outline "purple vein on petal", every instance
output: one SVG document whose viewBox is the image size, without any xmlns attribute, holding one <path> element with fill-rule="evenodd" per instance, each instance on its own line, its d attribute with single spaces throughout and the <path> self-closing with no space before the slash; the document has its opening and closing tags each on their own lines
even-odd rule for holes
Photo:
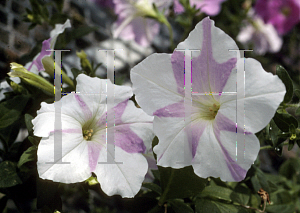
<svg viewBox="0 0 300 213">
<path fill-rule="evenodd" d="M 185 112 L 184 103 L 182 100 L 181 102 L 168 105 L 155 111 L 153 114 L 153 116 L 164 117 L 183 117 L 185 116 Z"/>
<path fill-rule="evenodd" d="M 173 70 L 174 75 L 177 85 L 177 90 L 179 94 L 184 95 L 184 81 L 185 63 L 185 57 L 183 52 L 175 51 L 174 51 L 171 57 L 172 68 Z"/>
<path fill-rule="evenodd" d="M 225 62 L 220 64 L 214 60 L 212 45 L 211 25 L 211 21 L 208 19 L 203 19 L 203 39 L 202 48 L 198 57 L 192 59 L 192 64 L 193 76 L 192 78 L 193 82 L 192 86 L 193 92 L 203 93 L 208 92 L 213 92 L 217 93 L 222 92 L 229 77 L 232 70 L 236 65 L 236 58 L 232 58 Z"/>
<path fill-rule="evenodd" d="M 97 165 L 100 151 L 101 151 L 101 145 L 92 141 L 88 141 L 87 143 L 88 147 L 89 163 L 90 168 L 90 172 L 93 172 L 95 169 Z"/>
<path fill-rule="evenodd" d="M 206 127 L 206 122 L 202 121 L 203 122 L 198 122 L 193 124 L 192 122 L 191 127 L 191 133 L 192 134 L 188 135 L 188 141 L 192 146 L 192 157 L 194 158 L 196 153 L 200 138 L 204 131 Z"/>
<path fill-rule="evenodd" d="M 33 65 L 37 65 L 36 66 L 38 70 L 38 71 L 42 71 L 45 70 L 43 66 L 42 61 L 43 57 L 48 56 L 50 56 L 52 52 L 50 51 L 46 51 L 51 49 L 50 45 L 51 41 L 52 38 L 47 39 L 49 40 L 44 40 L 42 44 L 42 49 L 40 53 L 36 59 L 32 62 L 28 69 L 28 71 L 30 71 Z"/>
<path fill-rule="evenodd" d="M 75 96 L 75 98 L 77 102 L 81 108 L 84 114 L 86 120 L 91 119 L 92 117 L 92 113 L 88 106 L 84 101 L 78 94 L 74 94 Z"/>
<path fill-rule="evenodd" d="M 222 144 L 222 142 L 220 136 L 220 131 L 240 132 L 243 130 L 239 127 L 236 127 L 236 124 L 229 119 L 225 116 L 220 113 L 218 113 L 215 120 L 214 129 L 214 133 L 220 145 L 226 160 L 226 163 L 231 174 L 235 181 L 240 181 L 245 178 L 247 171 L 248 170 L 243 169 L 238 163 L 231 158 L 227 150 Z M 249 133 L 247 134 L 251 134 L 253 133 Z M 231 144 L 234 145 L 234 143 Z"/>
<path fill-rule="evenodd" d="M 122 121 L 122 116 L 128 104 L 128 100 L 125 100 L 117 105 L 112 109 L 107 112 L 108 113 L 114 113 L 115 121 L 114 131 L 115 145 L 121 148 L 125 151 L 129 153 L 143 153 L 146 151 L 146 147 L 144 144 L 143 140 L 134 132 L 130 129 L 130 127 L 131 123 L 126 123 L 126 121 Z M 97 125 L 103 127 L 106 123 L 106 113 L 101 116 L 102 117 L 98 120 Z"/>
</svg>

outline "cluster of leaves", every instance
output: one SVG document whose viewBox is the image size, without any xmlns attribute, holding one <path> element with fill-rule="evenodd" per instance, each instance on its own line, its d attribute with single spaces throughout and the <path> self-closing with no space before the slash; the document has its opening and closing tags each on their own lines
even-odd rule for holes
<svg viewBox="0 0 300 213">
<path fill-rule="evenodd" d="M 293 83 L 287 71 L 282 66 L 278 65 L 276 69 L 276 73 L 281 80 L 284 84 L 286 88 L 286 93 L 283 101 L 280 105 L 275 115 L 269 124 L 260 132 L 256 134 L 262 143 L 267 143 L 280 157 L 282 154 L 282 149 L 284 145 L 288 144 L 288 150 L 290 151 L 296 143 L 300 147 L 300 132 L 298 126 L 300 111 L 299 104 L 297 103 L 295 104 L 291 103 L 294 95 L 296 99 L 300 99 L 300 90 L 294 88 Z"/>
<path fill-rule="evenodd" d="M 144 183 L 141 190 L 134 199 L 123 199 L 119 196 L 108 197 L 101 190 L 99 183 L 93 184 L 89 181 L 75 184 L 61 184 L 39 179 L 36 168 L 37 157 L 36 153 L 40 138 L 34 136 L 31 121 L 40 107 L 41 102 L 53 103 L 53 97 L 23 82 L 16 84 L 7 77 L 6 81 L 14 90 L 5 94 L 5 99 L 0 102 L 0 212 L 7 212 L 7 204 L 9 200 L 13 201 L 20 212 L 28 212 L 38 209 L 46 213 L 52 213 L 56 211 L 68 210 L 92 212 L 142 212 L 161 213 L 166 212 L 185 213 L 227 212 L 234 213 L 261 212 L 266 204 L 265 212 L 281 212 L 286 213 L 300 212 L 299 194 L 300 190 L 300 159 L 296 158 L 290 159 L 284 162 L 279 169 L 279 175 L 267 174 L 260 170 L 258 161 L 252 166 L 244 180 L 238 183 L 223 182 L 219 179 L 213 178 L 204 179 L 195 175 L 191 166 L 180 169 L 166 168 L 158 166 L 158 170 L 153 170 L 155 180 L 151 183 Z M 292 102 L 300 100 L 300 91 L 294 88 L 293 82 L 284 68 L 278 65 L 277 74 L 285 84 L 287 92 L 275 116 L 267 127 L 257 134 L 262 144 L 266 143 L 271 148 L 279 155 L 281 155 L 283 146 L 287 143 L 290 151 L 296 143 L 300 146 L 300 133 L 298 127 L 300 112 L 299 105 Z M 40 0 L 30 0 L 32 9 L 27 11 L 25 21 L 31 22 L 31 28 L 44 23 L 54 26 L 57 23 L 63 23 L 69 17 L 62 12 L 63 1 L 56 1 L 46 4 Z M 243 19 L 247 12 L 239 8 L 244 1 L 226 1 L 221 12 L 216 18 L 220 24 L 229 28 L 228 34 L 235 37 Z M 176 17 L 176 21 L 186 30 L 182 39 L 184 39 L 197 22 L 203 18 L 194 7 L 190 7 L 187 0 L 179 0 L 187 11 Z M 67 41 L 79 39 L 97 28 L 86 26 L 75 26 L 71 32 L 67 32 L 60 36 L 57 42 L 58 49 L 63 48 L 67 45 Z M 74 80 L 81 72 L 93 77 L 97 69 L 101 64 L 95 65 L 87 59 L 85 54 L 82 52 L 78 54 L 81 64 L 81 70 L 73 68 Z M 15 141 L 20 129 L 27 129 L 29 135 L 23 141 Z M 270 204 L 265 200 L 257 192 L 262 189 L 270 197 Z M 50 15 L 49 10 L 52 5 L 56 12 Z M 153 141 L 153 146 L 159 142 L 156 137 Z M 75 201 L 68 205 L 70 197 Z M 298 106 L 297 110 L 290 110 L 292 107 Z M 223 16 L 230 17 L 224 21 Z M 30 59 L 36 54 L 34 52 Z"/>
<path fill-rule="evenodd" d="M 154 183 L 145 183 L 142 185 L 150 190 L 142 196 L 153 197 L 157 198 L 157 205 L 148 212 L 154 213 L 173 212 L 177 213 L 188 212 L 207 213 L 205 212 L 236 213 L 263 212 L 264 205 L 266 205 L 265 212 L 278 212 L 291 213 L 300 211 L 299 206 L 300 203 L 298 198 L 300 190 L 299 179 L 300 159 L 290 159 L 280 166 L 279 175 L 266 174 L 259 169 L 259 164 L 258 159 L 248 172 L 246 178 L 240 182 L 223 182 L 218 178 L 211 178 L 203 179 L 195 175 L 191 166 L 180 169 L 166 168 L 158 166 L 158 170 L 153 171 L 155 178 Z M 264 199 L 257 192 L 262 189 L 267 193 L 270 199 L 270 204 L 265 203 Z M 154 145 L 159 141 L 155 138 L 152 145 Z"/>
</svg>

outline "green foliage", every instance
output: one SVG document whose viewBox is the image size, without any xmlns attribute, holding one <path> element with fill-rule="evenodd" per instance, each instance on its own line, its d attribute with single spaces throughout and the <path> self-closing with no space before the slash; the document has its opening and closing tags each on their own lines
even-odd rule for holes
<svg viewBox="0 0 300 213">
<path fill-rule="evenodd" d="M 194 212 L 192 208 L 187 204 L 182 201 L 184 200 L 175 199 L 170 201 L 169 202 L 169 203 L 174 211 L 176 212 L 174 213 L 192 213 Z"/>
<path fill-rule="evenodd" d="M 6 188 L 14 186 L 18 184 L 21 184 L 22 182 L 17 173 L 16 168 L 16 164 L 10 161 L 4 161 L 0 163 L 0 188 Z"/>
<path fill-rule="evenodd" d="M 4 102 L 0 103 L 0 129 L 7 127 L 11 125 L 16 121 L 19 120 L 23 110 L 25 107 L 30 97 L 26 96 L 18 95 L 20 96 L 16 96 L 13 98 Z"/>
<path fill-rule="evenodd" d="M 161 186 L 163 191 L 162 195 L 160 199 L 160 203 L 164 203 L 165 201 L 169 199 L 180 198 L 184 198 L 196 195 L 197 194 L 203 190 L 207 183 L 207 179 L 204 179 L 197 176 L 194 172 L 192 166 L 185 167 L 181 169 L 175 169 L 168 167 L 164 167 L 158 166 L 158 167 L 160 174 L 160 178 Z"/>
<path fill-rule="evenodd" d="M 276 73 L 280 79 L 281 79 L 284 84 L 286 88 L 286 94 L 285 94 L 283 102 L 286 103 L 290 102 L 293 96 L 293 84 L 291 79 L 288 73 L 285 68 L 279 65 L 277 65 L 276 68 Z"/>
</svg>

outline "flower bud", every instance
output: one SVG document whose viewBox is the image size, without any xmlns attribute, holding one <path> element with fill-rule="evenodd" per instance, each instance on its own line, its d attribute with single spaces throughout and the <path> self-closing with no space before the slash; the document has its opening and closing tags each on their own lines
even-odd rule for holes
<svg viewBox="0 0 300 213">
<path fill-rule="evenodd" d="M 53 79 L 54 77 L 54 72 L 55 66 L 54 66 L 55 64 L 53 58 L 50 56 L 45 56 L 42 60 L 43 66 L 45 70 L 45 72 L 49 74 Z M 69 78 L 65 72 L 61 72 L 62 74 L 62 80 L 65 84 L 66 83 L 71 86 L 74 87 L 74 85 L 73 81 Z"/>
<path fill-rule="evenodd" d="M 45 79 L 40 76 L 28 71 L 28 70 L 18 63 L 13 62 L 10 64 L 13 71 L 12 71 L 7 74 L 12 77 L 19 77 L 25 81 L 27 83 L 44 90 L 51 94 L 54 94 L 54 86 L 49 82 Z"/>
</svg>

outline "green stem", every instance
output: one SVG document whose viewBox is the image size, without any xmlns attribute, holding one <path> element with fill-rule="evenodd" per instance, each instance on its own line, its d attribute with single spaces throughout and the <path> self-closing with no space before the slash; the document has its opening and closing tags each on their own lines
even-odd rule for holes
<svg viewBox="0 0 300 213">
<path fill-rule="evenodd" d="M 298 108 L 299 106 L 299 104 L 286 104 L 284 105 L 286 109 L 288 107 L 293 107 Z"/>
<path fill-rule="evenodd" d="M 275 148 L 273 146 L 269 145 L 261 147 L 260 146 L 260 150 L 269 149 Z M 285 142 L 281 145 L 285 146 L 283 145 L 288 145 L 289 143 L 290 142 Z"/>
<path fill-rule="evenodd" d="M 169 32 L 170 46 L 172 50 L 172 52 L 175 48 L 173 40 L 173 31 L 171 25 L 168 20 L 164 17 L 163 19 L 159 19 L 159 21 L 167 26 Z"/>
<path fill-rule="evenodd" d="M 167 185 L 164 190 L 163 193 L 158 202 L 159 206 L 161 206 L 165 203 L 166 199 L 166 197 L 170 189 L 171 183 L 174 176 L 174 169 L 172 169 L 171 172 L 170 177 L 168 181 Z"/>
</svg>

